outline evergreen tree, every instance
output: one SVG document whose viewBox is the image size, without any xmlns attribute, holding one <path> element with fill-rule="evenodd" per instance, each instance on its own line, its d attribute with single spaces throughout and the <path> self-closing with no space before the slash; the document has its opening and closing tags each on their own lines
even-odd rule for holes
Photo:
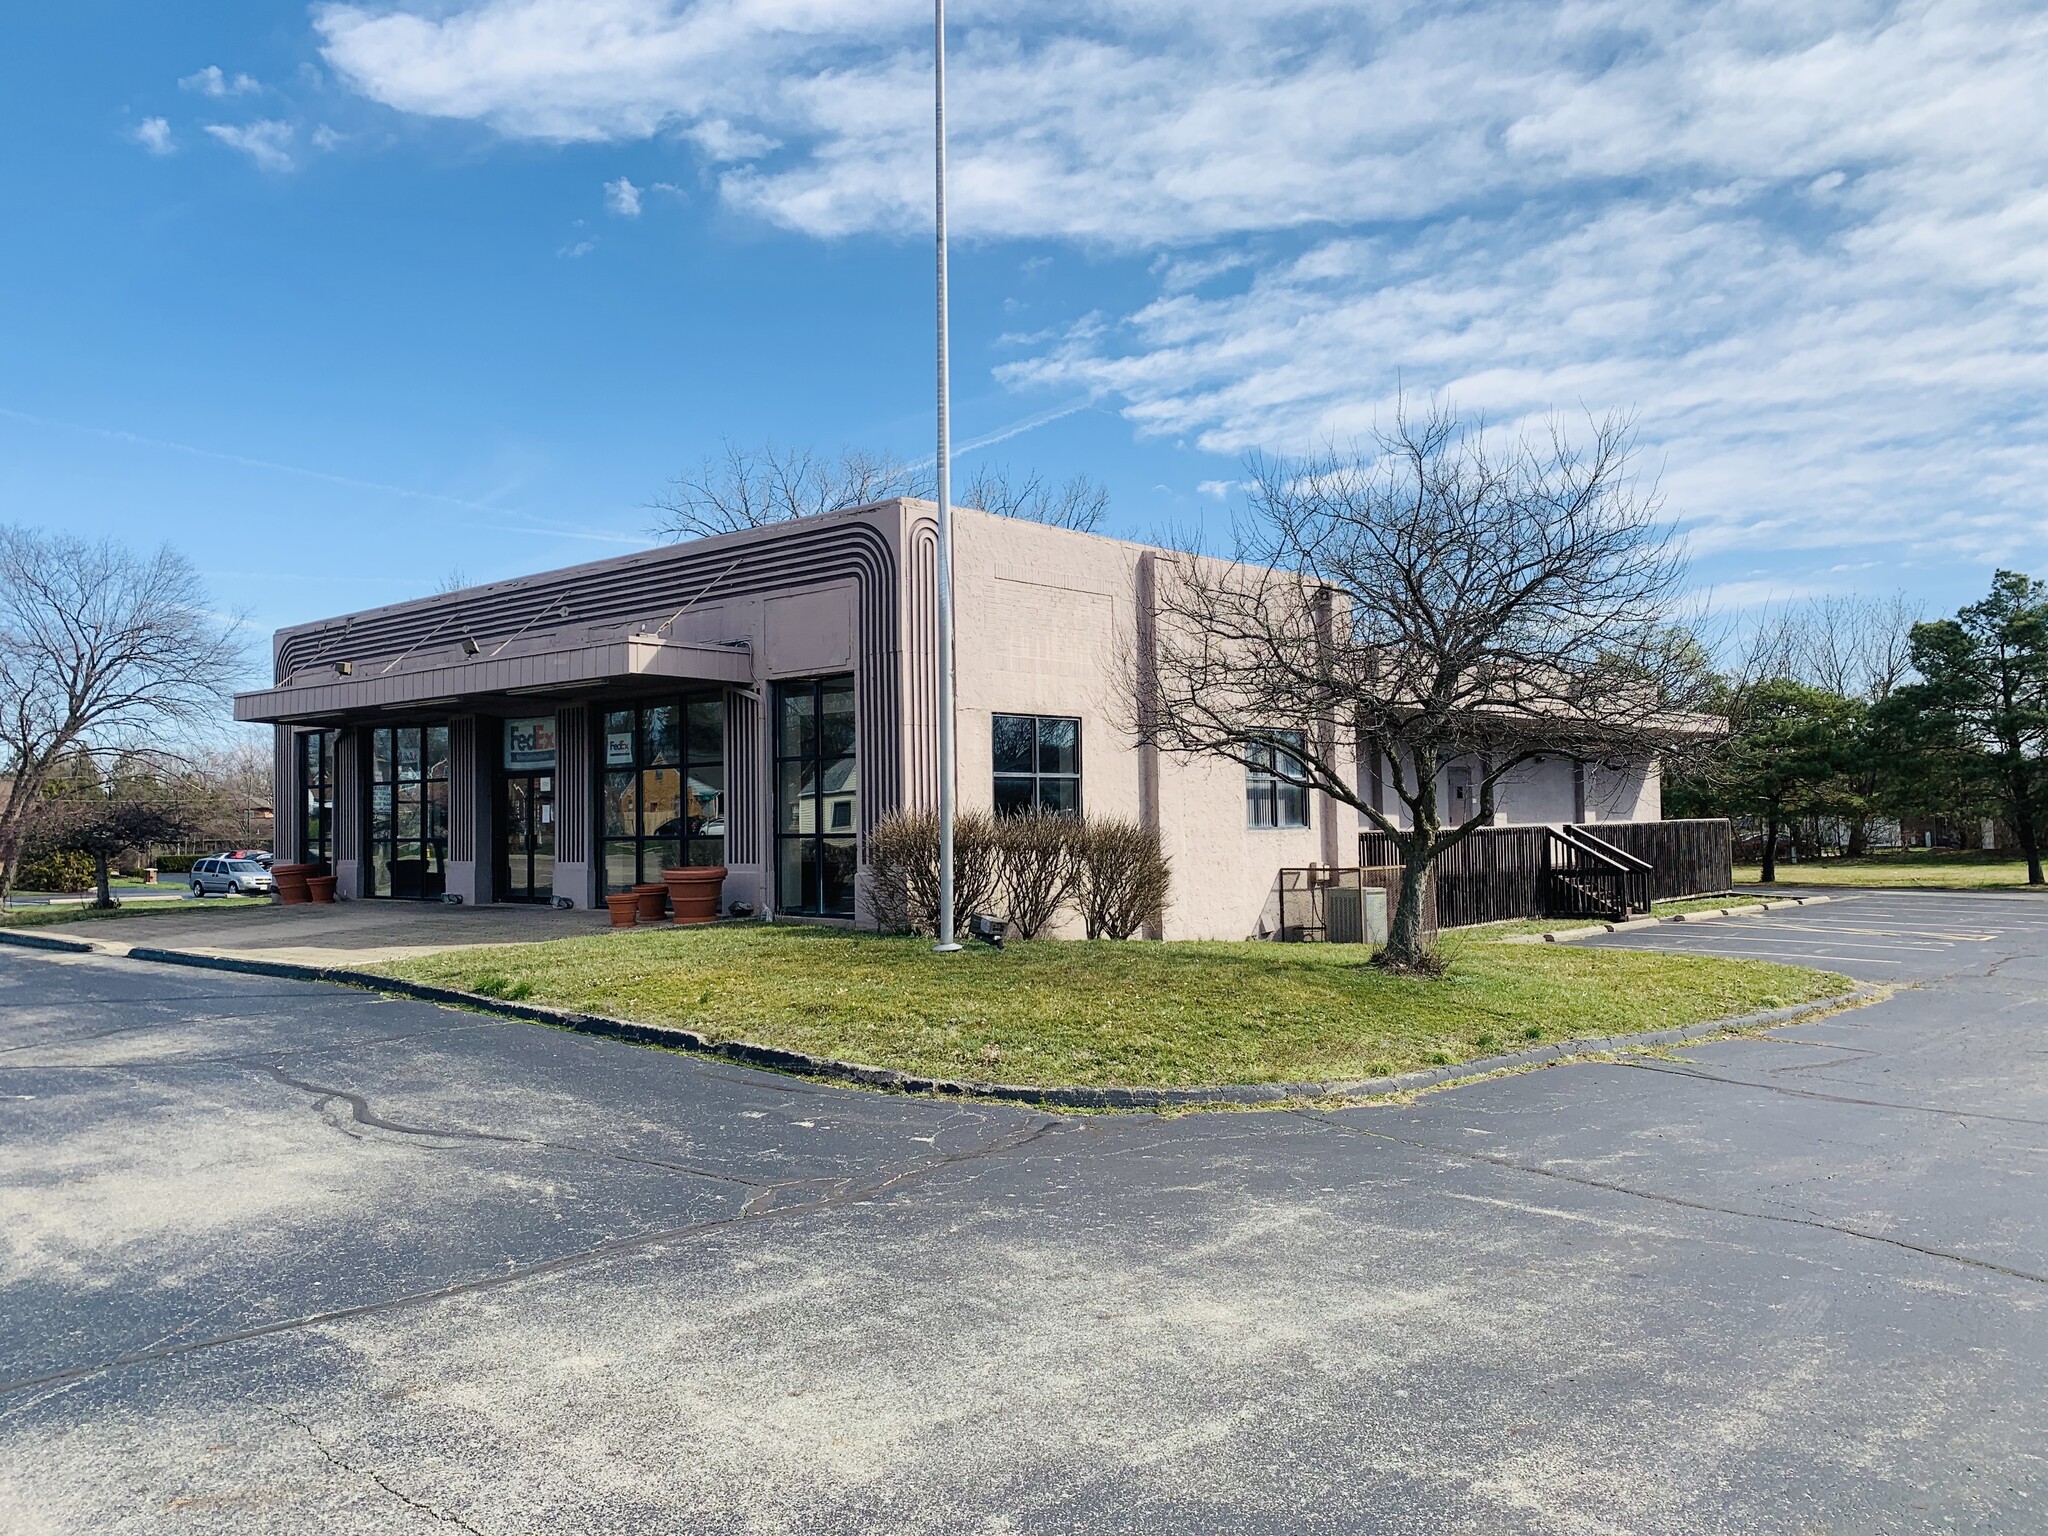
<svg viewBox="0 0 2048 1536">
<path fill-rule="evenodd" d="M 1992 792 L 2027 861 L 2029 884 L 2044 884 L 2040 837 L 2048 812 L 2048 587 L 2020 573 L 1999 570 L 1987 599 L 1961 610 L 1955 618 L 1914 625 L 1911 658 L 1920 680 L 1898 691 L 1902 708 L 1919 715 L 1913 734 L 1932 755 L 1918 766 L 1937 782 L 1946 773 L 1960 785 L 1974 783 Z"/>
</svg>

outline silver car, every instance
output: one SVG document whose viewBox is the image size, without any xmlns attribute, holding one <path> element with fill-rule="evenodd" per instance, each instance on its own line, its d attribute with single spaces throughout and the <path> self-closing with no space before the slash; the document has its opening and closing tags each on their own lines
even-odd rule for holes
<svg viewBox="0 0 2048 1536">
<path fill-rule="evenodd" d="M 190 877 L 191 891 L 196 898 L 215 893 L 238 895 L 271 894 L 275 892 L 275 881 L 271 871 L 253 859 L 215 858 L 200 859 L 193 867 Z"/>
</svg>

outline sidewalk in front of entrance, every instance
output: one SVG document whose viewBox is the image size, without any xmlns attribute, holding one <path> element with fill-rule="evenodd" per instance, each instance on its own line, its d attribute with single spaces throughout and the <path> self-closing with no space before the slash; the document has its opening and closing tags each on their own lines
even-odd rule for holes
<svg viewBox="0 0 2048 1536">
<path fill-rule="evenodd" d="M 605 910 L 562 910 L 539 906 L 465 906 L 389 901 L 351 901 L 346 903 L 211 909 L 194 902 L 185 910 L 37 928 L 23 932 L 89 944 L 98 952 L 124 956 L 131 947 L 176 950 L 219 957 L 344 968 L 405 959 L 462 947 L 530 943 L 600 931 L 609 924 Z"/>
</svg>

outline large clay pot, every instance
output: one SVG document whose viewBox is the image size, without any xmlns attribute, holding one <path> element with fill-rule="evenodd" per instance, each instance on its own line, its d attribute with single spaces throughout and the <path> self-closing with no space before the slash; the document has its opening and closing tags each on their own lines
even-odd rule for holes
<svg viewBox="0 0 2048 1536">
<path fill-rule="evenodd" d="M 275 881 L 280 904 L 304 904 L 311 900 L 308 882 L 310 876 L 321 866 L 311 863 L 274 864 L 271 872 Z"/>
<path fill-rule="evenodd" d="M 673 922 L 678 925 L 695 925 L 714 921 L 719 917 L 720 894 L 727 870 L 724 866 L 663 869 L 662 874 L 667 887 L 673 911 Z"/>
<path fill-rule="evenodd" d="M 336 900 L 337 877 L 330 875 L 312 875 L 306 878 L 311 902 L 315 904 L 333 904 Z"/>
<path fill-rule="evenodd" d="M 666 883 L 640 883 L 630 888 L 639 901 L 637 912 L 638 920 L 645 923 L 659 923 L 666 914 L 668 890 Z"/>
<path fill-rule="evenodd" d="M 609 894 L 604 898 L 610 917 L 611 926 L 619 928 L 636 926 L 640 897 L 629 891 Z"/>
</svg>

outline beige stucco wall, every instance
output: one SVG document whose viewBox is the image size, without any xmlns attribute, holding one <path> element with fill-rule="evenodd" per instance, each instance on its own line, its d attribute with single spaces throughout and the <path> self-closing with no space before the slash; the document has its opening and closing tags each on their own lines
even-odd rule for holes
<svg viewBox="0 0 2048 1536">
<path fill-rule="evenodd" d="M 1143 757 L 1123 723 L 1136 656 L 1139 568 L 1146 546 L 959 510 L 956 516 L 956 674 L 958 786 L 961 805 L 986 808 L 992 803 L 992 715 L 1003 713 L 1074 716 L 1082 721 L 1082 795 L 1087 812 L 1141 818 Z M 1252 935 L 1281 868 L 1355 859 L 1361 814 L 1316 795 L 1306 829 L 1257 829 L 1247 825 L 1243 767 L 1216 759 L 1179 760 L 1163 755 L 1158 760 L 1158 827 L 1175 872 L 1173 903 L 1164 922 L 1165 937 L 1235 939 Z M 1574 764 L 1567 758 L 1550 757 L 1516 768 L 1499 786 L 1496 820 L 1514 825 L 1575 820 Z M 1655 764 L 1617 770 L 1589 763 L 1584 770 L 1586 822 L 1658 819 L 1662 804 Z M 1440 801 L 1448 805 L 1448 765 L 1439 784 Z M 1387 791 L 1385 805 L 1398 811 L 1399 800 Z"/>
<path fill-rule="evenodd" d="M 960 803 L 985 809 L 993 802 L 992 717 L 998 713 L 1074 716 L 1081 720 L 1083 806 L 1088 813 L 1141 819 L 1143 758 L 1124 724 L 1136 647 L 1138 573 L 1145 546 L 961 510 L 956 516 L 956 682 Z M 1317 797 L 1307 829 L 1254 829 L 1247 826 L 1243 768 L 1213 759 L 1187 761 L 1159 758 L 1159 830 L 1174 869 L 1173 902 L 1165 916 L 1163 937 L 1239 939 L 1252 935 L 1279 869 L 1323 860 L 1323 824 L 1334 808 Z"/>
</svg>

